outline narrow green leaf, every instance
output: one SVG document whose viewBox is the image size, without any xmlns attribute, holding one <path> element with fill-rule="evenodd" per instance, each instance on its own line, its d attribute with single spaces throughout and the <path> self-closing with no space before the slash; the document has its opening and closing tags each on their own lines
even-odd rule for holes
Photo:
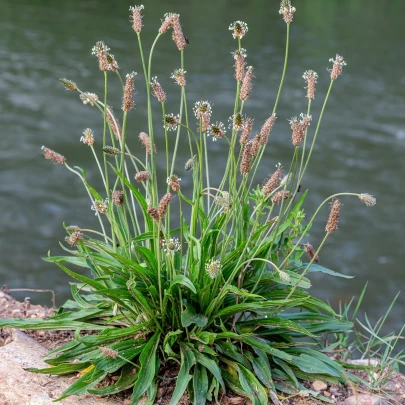
<svg viewBox="0 0 405 405">
<path fill-rule="evenodd" d="M 225 386 L 224 382 L 222 378 L 221 371 L 217 364 L 214 360 L 210 359 L 197 351 L 195 353 L 197 362 L 207 368 L 210 372 L 217 380 L 225 392 Z"/>
<path fill-rule="evenodd" d="M 345 275 L 329 269 L 317 264 L 311 264 L 308 269 L 307 272 L 319 272 L 337 277 L 339 277 L 349 279 L 354 278 L 354 276 L 351 276 Z M 309 263 L 303 263 L 302 265 L 298 267 L 293 269 L 295 271 L 302 271 L 306 269 L 308 264 Z"/>
<path fill-rule="evenodd" d="M 139 359 L 141 366 L 138 372 L 138 378 L 134 386 L 133 391 L 131 398 L 133 402 L 139 399 L 146 391 L 152 383 L 155 376 L 156 368 L 156 351 L 159 343 L 160 337 L 160 333 L 155 333 L 145 345 L 143 349 Z"/>
<path fill-rule="evenodd" d="M 206 368 L 200 364 L 196 364 L 194 368 L 194 376 L 193 380 L 194 398 L 193 405 L 205 405 L 207 397 L 209 385 L 208 377 Z M 170 405 L 175 405 L 174 403 Z"/>
<path fill-rule="evenodd" d="M 194 365 L 196 361 L 195 357 L 191 348 L 184 344 L 180 344 L 181 364 L 175 387 L 170 403 L 170 405 L 177 405 L 186 389 L 188 384 L 192 377 L 190 374 L 190 368 Z"/>
</svg>

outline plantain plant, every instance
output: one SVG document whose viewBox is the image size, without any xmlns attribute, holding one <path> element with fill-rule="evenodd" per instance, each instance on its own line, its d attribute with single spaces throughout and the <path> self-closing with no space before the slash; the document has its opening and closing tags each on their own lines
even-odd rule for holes
<svg viewBox="0 0 405 405">
<path fill-rule="evenodd" d="M 98 142 L 91 129 L 85 129 L 81 141 L 90 148 L 100 172 L 103 186 L 99 191 L 90 185 L 82 168 L 69 166 L 65 157 L 43 146 L 44 157 L 64 166 L 81 179 L 100 224 L 100 229 L 92 230 L 77 226 L 66 226 L 65 256 L 48 256 L 45 260 L 55 263 L 76 281 L 71 286 L 72 297 L 48 319 L 0 320 L 0 326 L 47 330 L 75 329 L 74 339 L 49 353 L 46 360 L 50 367 L 31 371 L 54 375 L 78 373 L 77 378 L 59 399 L 82 394 L 108 395 L 131 389 L 131 403 L 154 403 L 159 385 L 170 370 L 176 374 L 170 404 L 177 404 L 185 394 L 194 405 L 217 401 L 227 390 L 249 399 L 255 405 L 279 402 L 285 395 L 313 395 L 327 402 L 331 400 L 305 387 L 303 382 L 319 379 L 332 383 L 355 382 L 345 371 L 346 363 L 329 358 L 325 337 L 350 331 L 353 323 L 340 316 L 326 303 L 308 294 L 310 272 L 322 272 L 334 276 L 347 277 L 318 265 L 318 254 L 328 236 L 336 230 L 341 208 L 339 196 L 356 196 L 367 205 L 375 205 L 375 199 L 368 194 L 340 193 L 326 198 L 308 221 L 304 212 L 304 204 L 307 193 L 300 185 L 311 157 L 330 92 L 345 63 L 341 55 L 332 60 L 330 83 L 315 129 L 311 135 L 311 108 L 318 76 L 312 69 L 305 72 L 307 111 L 290 120 L 292 135 L 292 158 L 287 171 L 278 165 L 267 180 L 257 179 L 257 169 L 263 157 L 269 156 L 266 146 L 277 117 L 277 108 L 287 68 L 290 28 L 295 10 L 289 0 L 282 0 L 280 10 L 287 28 L 285 60 L 273 111 L 253 136 L 254 120 L 245 114 L 252 91 L 253 66 L 246 66 L 247 52 L 241 44 L 249 29 L 243 21 L 236 21 L 229 27 L 238 46 L 234 52 L 235 102 L 228 127 L 222 122 L 212 121 L 212 105 L 207 101 L 195 101 L 192 115 L 186 95 L 186 76 L 184 56 L 188 40 L 183 34 L 178 13 L 165 14 L 147 60 L 142 47 L 143 6 L 131 7 L 132 26 L 137 38 L 147 92 L 148 128 L 138 128 L 141 144 L 131 150 L 127 137 L 127 117 L 134 107 L 135 71 L 122 77 L 116 60 L 104 42 L 98 42 L 93 50 L 105 79 L 104 97 L 83 91 L 72 80 L 60 79 L 65 89 L 78 94 L 82 102 L 100 110 L 103 118 L 103 138 Z M 170 31 L 179 52 L 179 67 L 170 76 L 179 87 L 180 110 L 174 113 L 161 84 L 153 74 L 153 51 L 159 44 L 160 37 Z M 210 176 L 209 138 L 229 145 L 225 173 Z M 324 239 L 317 250 L 307 241 L 309 231 L 322 207 L 331 205 Z M 117 118 L 108 102 L 108 84 L 112 74 L 123 88 L 122 119 Z M 158 137 L 165 140 L 165 170 L 158 170 L 155 142 Z M 189 161 L 178 164 L 177 153 L 179 142 L 189 143 Z M 193 186 L 182 190 L 180 174 Z M 101 384 L 111 373 L 117 376 L 111 384 Z M 161 124 L 156 126 L 151 114 L 161 114 Z M 170 141 L 168 131 L 175 131 L 175 142 Z M 85 269 L 79 273 L 71 265 Z"/>
</svg>

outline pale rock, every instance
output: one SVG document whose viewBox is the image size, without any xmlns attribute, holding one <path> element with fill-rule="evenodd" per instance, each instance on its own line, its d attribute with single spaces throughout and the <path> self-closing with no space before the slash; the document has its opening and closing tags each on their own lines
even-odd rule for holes
<svg viewBox="0 0 405 405">
<path fill-rule="evenodd" d="M 312 383 L 313 390 L 318 391 L 318 392 L 323 391 L 327 389 L 327 384 L 322 381 L 317 380 Z"/>
<path fill-rule="evenodd" d="M 344 405 L 389 405 L 390 403 L 386 400 L 380 397 L 371 395 L 363 394 L 358 394 L 356 398 L 354 395 L 348 398 L 344 401 Z"/>
<path fill-rule="evenodd" d="M 31 367 L 38 368 L 49 367 L 41 358 L 49 351 L 28 336 L 17 330 L 12 330 L 13 341 L 5 346 L 0 347 L 0 405 L 54 405 L 53 400 L 59 397 L 65 389 L 72 385 L 71 376 L 52 376 L 40 374 L 35 374 L 24 369 Z M 76 396 L 69 397 L 59 402 L 62 405 L 122 405 L 122 401 L 109 398 L 104 398 L 87 395 L 78 397 Z"/>
</svg>

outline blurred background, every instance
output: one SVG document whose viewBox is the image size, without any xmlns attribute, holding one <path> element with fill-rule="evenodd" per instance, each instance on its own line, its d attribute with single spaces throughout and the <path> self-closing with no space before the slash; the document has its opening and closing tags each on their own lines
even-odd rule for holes
<svg viewBox="0 0 405 405">
<path fill-rule="evenodd" d="M 391 300 L 405 284 L 404 213 L 404 187 L 401 182 L 405 167 L 405 55 L 403 46 L 405 1 L 355 0 L 294 0 L 297 10 L 291 28 L 289 64 L 274 129 L 257 179 L 261 182 L 280 162 L 288 170 L 293 151 L 287 119 L 307 109 L 302 73 L 309 68 L 317 71 L 319 76 L 316 98 L 312 105 L 313 124 L 308 132 L 312 136 L 329 81 L 329 59 L 339 53 L 348 61 L 343 74 L 334 84 L 311 163 L 302 186 L 309 191 L 305 206 L 308 218 L 327 196 L 343 191 L 374 194 L 379 204 L 368 208 L 355 198 L 344 198 L 339 230 L 330 237 L 320 256 L 321 264 L 336 271 L 355 276 L 352 280 L 312 275 L 314 295 L 331 302 L 334 307 L 359 295 L 367 281 L 368 289 L 359 318 L 364 320 L 364 311 L 373 322 L 384 314 Z M 42 144 L 65 155 L 71 166 L 77 165 L 86 170 L 90 185 L 103 190 L 90 149 L 79 140 L 86 127 L 94 129 L 96 142 L 102 138 L 102 120 L 97 109 L 81 104 L 77 94 L 64 91 L 57 78 L 66 77 L 76 82 L 82 90 L 103 95 L 103 78 L 91 49 L 97 40 L 105 40 L 121 67 L 121 75 L 137 70 L 137 107 L 129 116 L 128 138 L 132 151 L 141 151 L 138 132 L 147 131 L 144 81 L 136 37 L 130 26 L 128 1 L 73 0 L 62 2 L 47 0 L 0 0 L 0 207 L 0 285 L 6 284 L 11 288 L 50 288 L 56 291 L 59 306 L 70 296 L 69 279 L 57 266 L 40 260 L 50 250 L 53 255 L 61 253 L 59 243 L 66 236 L 61 222 L 90 228 L 98 226 L 87 195 L 78 178 L 61 166 L 52 164 L 41 156 Z M 231 1 L 145 0 L 143 39 L 144 50 L 148 50 L 157 33 L 161 19 L 166 12 L 180 12 L 184 31 L 191 43 L 184 52 L 189 105 L 200 99 L 212 101 L 214 121 L 227 121 L 233 110 L 235 87 L 231 54 L 238 46 L 227 27 L 235 20 L 244 20 L 250 28 L 242 46 L 247 49 L 248 63 L 256 68 L 253 91 L 245 106 L 246 113 L 255 118 L 256 131 L 271 112 L 279 83 L 284 55 L 286 26 L 278 12 L 279 0 Z M 180 54 L 167 33 L 156 45 L 152 75 L 157 75 L 168 96 L 167 112 L 178 113 L 180 92 L 169 76 L 180 64 Z M 220 141 L 209 143 L 210 166 L 219 178 L 222 174 L 228 145 Z M 404 293 L 399 298 L 388 320 L 386 331 L 399 330 L 405 320 Z M 185 194 L 190 188 L 190 177 L 184 170 L 188 147 L 186 140 L 181 146 L 176 172 L 182 179 Z M 316 247 L 323 237 L 328 211 L 325 207 L 312 229 L 309 241 Z M 115 75 L 110 74 L 110 104 L 120 116 L 120 85 Z M 22 292 L 20 298 L 30 294 L 33 302 L 50 305 L 49 296 Z M 163 152 L 163 130 L 157 130 L 158 148 Z M 160 107 L 154 99 L 155 117 L 160 113 Z"/>
</svg>

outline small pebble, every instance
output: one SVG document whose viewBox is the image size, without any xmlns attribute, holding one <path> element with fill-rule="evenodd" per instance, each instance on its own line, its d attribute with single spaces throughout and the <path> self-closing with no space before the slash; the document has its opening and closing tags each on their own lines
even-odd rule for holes
<svg viewBox="0 0 405 405">
<path fill-rule="evenodd" d="M 317 380 L 312 383 L 312 387 L 315 388 L 313 389 L 319 392 L 327 389 L 327 384 L 322 381 Z"/>
</svg>

